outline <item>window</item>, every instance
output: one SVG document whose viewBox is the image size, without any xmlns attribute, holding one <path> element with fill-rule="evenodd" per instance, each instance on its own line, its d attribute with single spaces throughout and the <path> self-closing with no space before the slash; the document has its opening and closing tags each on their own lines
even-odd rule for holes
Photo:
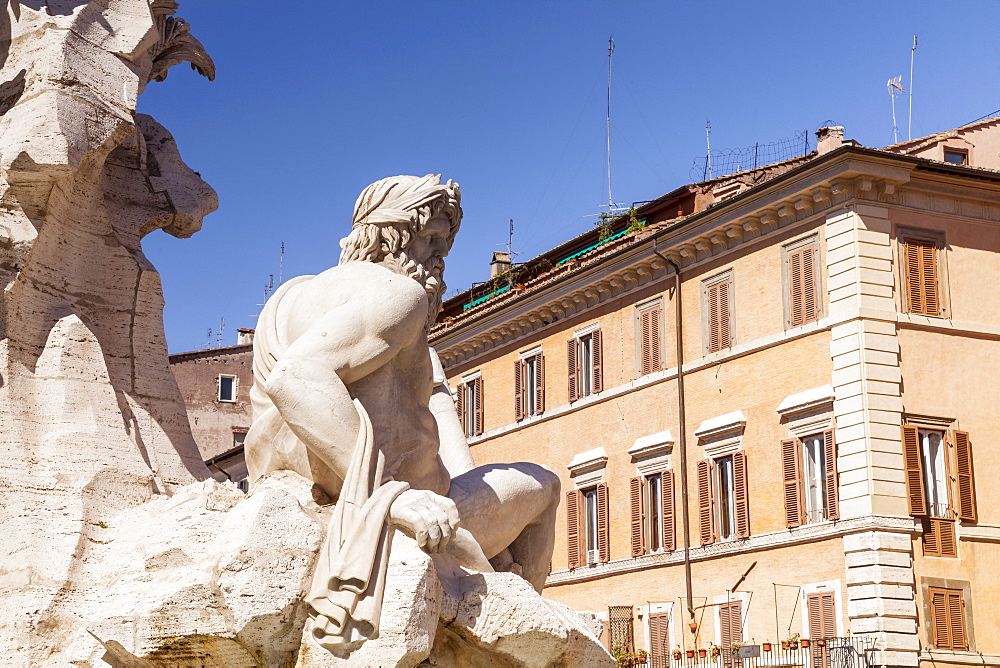
<svg viewBox="0 0 1000 668">
<path fill-rule="evenodd" d="M 218 377 L 218 400 L 222 402 L 236 402 L 237 394 L 237 376 L 221 374 Z"/>
<path fill-rule="evenodd" d="M 602 344 L 601 331 L 595 328 L 580 334 L 568 341 L 567 346 L 568 354 L 569 398 L 571 402 L 594 393 L 600 393 L 603 389 L 602 358 Z"/>
<path fill-rule="evenodd" d="M 607 485 L 602 483 L 587 488 L 572 490 L 567 495 L 568 562 L 571 569 L 588 564 L 601 563 L 609 561 L 609 530 Z"/>
<path fill-rule="evenodd" d="M 786 327 L 794 327 L 816 321 L 820 311 L 820 305 L 818 297 L 819 271 L 817 236 L 816 235 L 797 241 L 784 247 L 784 274 L 786 289 L 785 307 L 786 313 Z"/>
<path fill-rule="evenodd" d="M 463 383 L 459 385 L 456 395 L 456 408 L 466 437 L 474 437 L 482 434 L 484 430 L 483 419 L 483 382 L 480 376 L 466 378 Z"/>
<path fill-rule="evenodd" d="M 943 316 L 939 258 L 944 246 L 942 237 L 931 232 L 915 231 L 900 231 L 900 249 L 903 278 L 903 299 L 906 312 L 934 316 Z"/>
<path fill-rule="evenodd" d="M 965 603 L 962 589 L 949 589 L 937 587 L 928 587 L 928 596 L 930 600 L 932 635 L 932 642 L 935 648 L 943 649 L 967 651 L 969 647 L 966 626 Z"/>
<path fill-rule="evenodd" d="M 703 284 L 703 319 L 705 334 L 705 347 L 708 355 L 730 347 L 732 343 L 732 273 L 728 271 L 722 274 L 706 280 Z"/>
<path fill-rule="evenodd" d="M 669 666 L 671 650 L 670 643 L 670 612 L 650 612 L 647 616 L 647 623 L 649 634 L 650 665 L 654 668 Z"/>
<path fill-rule="evenodd" d="M 662 310 L 660 302 L 649 305 L 638 307 L 636 316 L 638 329 L 637 343 L 638 365 L 640 375 L 645 375 L 661 370 L 661 326 Z"/>
<path fill-rule="evenodd" d="M 818 640 L 829 640 L 838 637 L 836 618 L 835 593 L 830 591 L 807 594 L 806 601 L 809 633 L 808 637 L 813 641 L 811 650 L 814 668 L 828 668 L 831 664 L 831 654 L 828 643 L 818 644 Z"/>
<path fill-rule="evenodd" d="M 944 161 L 949 163 L 961 165 L 969 165 L 969 153 L 967 149 L 948 147 L 944 147 Z"/>
<path fill-rule="evenodd" d="M 925 556 L 957 557 L 957 547 L 954 517 L 968 521 L 977 521 L 974 476 L 970 437 L 967 432 L 907 424 L 902 427 L 902 436 L 906 485 L 910 515 L 923 517 L 924 532 L 922 541 Z M 955 489 L 951 485 L 953 476 L 955 480 Z M 953 465 L 955 476 L 951 475 Z"/>
<path fill-rule="evenodd" d="M 669 470 L 631 478 L 630 484 L 631 532 L 631 551 L 633 557 L 652 552 L 675 549 L 673 473 Z"/>
<path fill-rule="evenodd" d="M 528 416 L 541 414 L 544 409 L 544 360 L 541 351 L 523 356 L 515 362 L 515 418 L 518 422 Z"/>
<path fill-rule="evenodd" d="M 791 528 L 806 524 L 839 518 L 838 487 L 836 468 L 836 450 L 833 430 L 781 441 L 786 525 Z"/>
<path fill-rule="evenodd" d="M 701 543 L 708 544 L 720 540 L 749 537 L 748 496 L 746 457 L 741 450 L 730 455 L 701 461 L 697 465 Z"/>
</svg>

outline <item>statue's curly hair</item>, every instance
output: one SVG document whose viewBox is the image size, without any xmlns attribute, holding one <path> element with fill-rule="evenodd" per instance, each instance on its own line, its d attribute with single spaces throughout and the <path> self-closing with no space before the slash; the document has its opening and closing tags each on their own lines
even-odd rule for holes
<svg viewBox="0 0 1000 668">
<path fill-rule="evenodd" d="M 380 262 L 387 258 L 396 258 L 408 247 L 412 239 L 429 219 L 442 212 L 450 221 L 449 249 L 460 225 L 462 216 L 460 188 L 449 179 L 446 184 L 440 184 L 440 175 L 429 174 L 423 177 L 397 176 L 386 178 L 370 185 L 363 191 L 356 202 L 351 233 L 340 242 L 341 250 L 340 263 L 355 261 Z"/>
</svg>

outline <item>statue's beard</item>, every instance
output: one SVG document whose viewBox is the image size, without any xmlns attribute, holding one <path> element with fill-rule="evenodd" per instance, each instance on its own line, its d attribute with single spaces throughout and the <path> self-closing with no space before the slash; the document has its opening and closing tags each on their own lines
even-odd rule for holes
<svg viewBox="0 0 1000 668">
<path fill-rule="evenodd" d="M 396 273 L 412 278 L 423 286 L 429 301 L 428 317 L 426 327 L 430 328 L 437 318 L 446 288 L 443 278 L 444 265 L 443 258 L 435 257 L 428 260 L 426 265 L 408 256 L 405 252 L 397 256 L 386 256 L 381 263 Z"/>
</svg>

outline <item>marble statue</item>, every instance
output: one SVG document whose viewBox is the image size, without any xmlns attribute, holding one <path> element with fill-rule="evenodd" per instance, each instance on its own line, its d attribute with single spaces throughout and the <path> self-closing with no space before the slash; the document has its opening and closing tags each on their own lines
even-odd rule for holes
<svg viewBox="0 0 1000 668">
<path fill-rule="evenodd" d="M 172 15 L 178 4 L 169 0 L 10 0 L 0 4 L 0 304 L 0 530 L 6 538 L 0 548 L 0 655 L 10 657 L 17 648 L 32 666 L 75 630 L 70 619 L 81 567 L 94 543 L 86 537 L 109 515 L 208 476 L 191 435 L 183 402 L 169 367 L 162 320 L 163 298 L 158 274 L 141 250 L 141 238 L 157 229 L 184 238 L 200 229 L 202 218 L 217 207 L 216 193 L 182 161 L 170 133 L 149 116 L 136 113 L 137 96 L 151 79 L 162 79 L 171 65 L 188 60 L 211 79 L 215 66 L 183 22 Z"/>
<path fill-rule="evenodd" d="M 253 424 L 246 438 L 247 459 L 252 481 L 274 471 L 291 470 L 314 482 L 336 505 L 308 598 L 315 640 L 330 650 L 349 648 L 377 635 L 389 546 L 396 528 L 413 537 L 426 553 L 448 553 L 461 565 L 479 571 L 511 571 L 519 574 L 540 592 L 549 569 L 559 488 L 557 475 L 529 462 L 475 467 L 439 360 L 427 341 L 428 331 L 441 307 L 444 263 L 462 219 L 459 185 L 429 175 L 388 177 L 367 187 L 357 200 L 350 235 L 343 240 L 339 265 L 315 276 L 299 277 L 284 284 L 268 301 L 259 319 L 254 348 Z"/>
</svg>

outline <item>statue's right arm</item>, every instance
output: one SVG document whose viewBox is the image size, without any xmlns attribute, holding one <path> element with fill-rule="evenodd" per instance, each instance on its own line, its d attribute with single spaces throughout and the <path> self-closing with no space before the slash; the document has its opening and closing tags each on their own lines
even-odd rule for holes
<svg viewBox="0 0 1000 668">
<path fill-rule="evenodd" d="M 402 278 L 387 285 L 373 285 L 366 297 L 351 297 L 311 322 L 278 359 L 263 387 L 284 421 L 300 440 L 341 478 L 346 476 L 361 423 L 346 386 L 376 371 L 390 360 L 422 331 L 427 311 L 426 296 L 414 282 Z M 300 311 L 290 317 L 310 318 L 311 314 Z M 301 329 L 297 323 L 284 323 L 288 329 Z"/>
</svg>

